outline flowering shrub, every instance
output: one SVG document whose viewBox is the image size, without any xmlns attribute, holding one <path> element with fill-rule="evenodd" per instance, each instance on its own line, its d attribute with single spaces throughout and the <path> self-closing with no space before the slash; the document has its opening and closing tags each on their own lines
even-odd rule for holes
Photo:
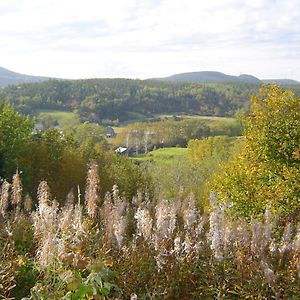
<svg viewBox="0 0 300 300">
<path fill-rule="evenodd" d="M 193 194 L 183 200 L 150 199 L 146 193 L 140 193 L 130 201 L 121 197 L 117 186 L 101 200 L 97 195 L 99 180 L 90 177 L 96 173 L 94 164 L 88 176 L 88 191 L 85 196 L 85 203 L 81 203 L 80 193 L 76 202 L 74 195 L 69 194 L 64 206 L 60 206 L 52 198 L 46 182 L 41 182 L 38 192 L 39 203 L 35 210 L 28 214 L 28 208 L 20 194 L 12 201 L 16 194 L 10 192 L 6 180 L 2 184 L 0 208 L 1 212 L 0 225 L 0 279 L 0 295 L 5 298 L 26 296 L 32 299 L 130 299 L 197 299 L 201 298 L 224 299 L 300 299 L 300 226 L 291 223 L 281 224 L 271 212 L 271 208 L 266 208 L 264 220 L 248 220 L 233 218 L 230 213 L 230 205 L 223 202 L 219 203 L 212 192 L 210 196 L 211 209 L 208 214 L 201 214 L 195 204 Z M 31 232 L 33 242 L 20 238 L 20 232 Z M 31 273 L 31 281 L 26 283 L 26 276 L 22 275 L 24 270 Z"/>
</svg>

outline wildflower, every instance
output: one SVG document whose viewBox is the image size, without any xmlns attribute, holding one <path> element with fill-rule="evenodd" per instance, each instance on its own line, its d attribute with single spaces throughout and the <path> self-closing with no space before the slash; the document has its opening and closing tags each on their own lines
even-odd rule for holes
<svg viewBox="0 0 300 300">
<path fill-rule="evenodd" d="M 276 254 L 276 253 L 278 249 L 277 245 L 274 239 L 273 238 L 270 244 L 269 249 L 269 250 L 271 254 L 272 255 Z"/>
<path fill-rule="evenodd" d="M 215 207 L 217 203 L 217 198 L 215 194 L 213 194 L 215 193 L 211 191 L 209 197 L 210 206 L 213 207 Z"/>
<path fill-rule="evenodd" d="M 237 239 L 236 244 L 239 245 L 240 245 L 245 248 L 248 248 L 250 243 L 250 236 L 248 227 L 248 223 L 240 219 L 237 228 Z"/>
<path fill-rule="evenodd" d="M 198 211 L 197 210 L 195 206 L 195 198 L 193 194 L 192 194 L 187 198 L 186 198 L 184 202 L 185 206 L 182 210 L 182 214 L 184 223 L 184 229 L 187 230 L 191 231 L 194 229 L 194 225 L 196 224 L 199 217 Z"/>
<path fill-rule="evenodd" d="M 113 267 L 113 260 L 109 259 L 107 259 L 103 261 L 103 265 L 106 267 Z"/>
<path fill-rule="evenodd" d="M 151 236 L 153 224 L 153 220 L 148 209 L 143 209 L 139 207 L 134 217 L 137 221 L 137 226 L 136 224 L 137 230 L 137 234 L 144 237 L 147 241 L 148 240 L 152 237 Z"/>
<path fill-rule="evenodd" d="M 72 188 L 67 195 L 65 205 L 68 206 L 73 206 L 75 202 L 75 198 L 73 190 L 73 188 Z"/>
<path fill-rule="evenodd" d="M 263 239 L 262 244 L 263 242 L 263 248 L 266 249 L 271 242 L 272 240 L 274 224 L 275 223 L 272 217 L 270 210 L 270 206 L 269 205 L 266 209 L 265 214 L 264 228 L 263 235 Z"/>
<path fill-rule="evenodd" d="M 107 240 L 109 244 L 117 244 L 118 248 L 121 248 L 125 238 L 125 235 L 128 222 L 127 219 L 127 209 L 128 205 L 127 201 L 119 196 L 118 186 L 114 185 L 112 195 L 109 193 L 106 194 L 103 205 L 101 213 L 102 213 L 103 223 Z"/>
<path fill-rule="evenodd" d="M 262 243 L 263 237 L 262 239 L 263 233 L 263 225 L 262 223 L 255 220 L 252 220 L 251 223 L 252 236 L 251 245 L 251 251 L 257 255 L 261 255 L 262 249 Z"/>
<path fill-rule="evenodd" d="M 274 273 L 274 272 L 265 261 L 261 261 L 261 266 L 263 270 L 265 278 L 267 282 L 272 289 L 276 286 L 276 277 Z"/>
<path fill-rule="evenodd" d="M 113 185 L 112 191 L 113 201 L 115 204 L 120 201 L 119 192 L 118 186 L 116 185 L 117 184 Z"/>
<path fill-rule="evenodd" d="M 113 217 L 112 219 L 113 213 L 113 206 L 111 197 L 110 193 L 106 193 L 101 211 L 101 215 L 103 222 L 103 226 L 105 231 L 105 235 L 107 240 L 109 244 L 112 244 L 113 242 L 114 237 L 113 228 Z"/>
<path fill-rule="evenodd" d="M 73 212 L 73 221 L 72 223 L 73 229 L 75 233 L 75 238 L 77 237 L 86 236 L 87 232 L 86 226 L 85 226 L 83 221 L 82 206 L 79 204 L 78 204 L 74 207 Z"/>
<path fill-rule="evenodd" d="M 190 256 L 192 254 L 193 250 L 193 245 L 191 240 L 188 234 L 186 234 L 185 239 L 183 243 L 183 250 L 187 256 Z"/>
<path fill-rule="evenodd" d="M 297 230 L 293 243 L 293 250 L 296 254 L 297 253 L 300 251 L 300 225 L 299 223 Z"/>
<path fill-rule="evenodd" d="M 155 259 L 157 267 L 159 272 L 163 270 L 165 264 L 167 263 L 165 259 L 163 258 L 167 256 L 165 252 L 165 250 L 162 250 L 159 254 L 155 256 Z"/>
<path fill-rule="evenodd" d="M 127 208 L 128 204 L 126 200 L 119 197 L 117 186 L 116 185 L 114 189 L 113 187 L 113 197 L 114 201 L 112 218 L 113 220 L 113 231 L 115 238 L 116 239 L 118 248 L 120 249 L 125 238 L 125 234 L 127 225 Z"/>
<path fill-rule="evenodd" d="M 10 185 L 5 179 L 2 184 L 1 190 L 0 205 L 0 212 L 1 212 L 3 216 L 5 216 L 9 206 L 9 193 Z"/>
<path fill-rule="evenodd" d="M 173 202 L 174 203 L 170 203 L 166 200 L 161 200 L 156 207 L 156 230 L 159 235 L 165 239 L 171 237 L 176 227 L 177 213 L 177 204 Z"/>
<path fill-rule="evenodd" d="M 48 203 L 49 200 L 51 196 L 50 194 L 50 190 L 48 185 L 46 181 L 41 181 L 38 187 L 38 189 L 37 194 L 39 203 Z"/>
<path fill-rule="evenodd" d="M 282 255 L 287 252 L 289 252 L 292 248 L 291 237 L 292 239 L 292 227 L 291 223 L 288 223 L 285 228 L 284 231 L 281 241 L 281 246 L 279 248 L 279 253 Z"/>
<path fill-rule="evenodd" d="M 142 204 L 143 200 L 143 193 L 140 191 L 138 191 L 136 197 L 135 195 L 132 199 L 132 204 L 138 207 Z"/>
<path fill-rule="evenodd" d="M 85 198 L 87 209 L 88 216 L 93 219 L 96 217 L 99 203 L 99 198 L 98 194 L 99 190 L 99 184 L 98 167 L 96 163 L 92 163 L 88 171 L 87 182 L 86 190 L 85 194 Z"/>
<path fill-rule="evenodd" d="M 173 250 L 177 257 L 178 256 L 181 254 L 182 250 L 182 244 L 181 239 L 178 235 L 174 240 L 173 245 L 174 243 Z"/>
<path fill-rule="evenodd" d="M 28 193 L 25 197 L 24 202 L 24 210 L 28 213 L 32 211 L 32 199 Z"/>
<path fill-rule="evenodd" d="M 23 256 L 18 256 L 18 258 L 17 262 L 19 266 L 25 266 L 27 262 L 26 263 L 26 258 Z"/>
<path fill-rule="evenodd" d="M 53 262 L 56 257 L 58 257 L 58 249 L 59 249 L 58 245 L 58 241 L 56 237 L 56 235 L 50 234 L 49 234 L 45 237 L 44 237 L 38 248 L 37 255 L 38 261 L 41 267 L 46 268 L 50 266 Z"/>
<path fill-rule="evenodd" d="M 204 229 L 205 219 L 206 218 L 200 216 L 200 215 L 198 216 L 197 225 L 195 227 L 193 233 L 194 231 L 195 238 L 199 239 Z"/>
<path fill-rule="evenodd" d="M 211 211 L 209 220 L 210 222 L 210 229 L 208 235 L 208 237 L 210 241 L 210 247 L 214 254 L 215 259 L 218 261 L 222 261 L 223 259 L 223 248 L 224 228 L 225 228 L 224 224 L 224 220 L 225 216 L 224 215 L 223 208 L 220 206 Z"/>
<path fill-rule="evenodd" d="M 21 202 L 22 196 L 22 185 L 21 181 L 18 170 L 15 175 L 13 177 L 12 184 L 11 189 L 12 187 L 12 196 L 11 201 L 14 206 L 20 208 L 19 206 Z"/>
<path fill-rule="evenodd" d="M 61 212 L 59 219 L 60 220 L 59 225 L 60 230 L 64 233 L 67 234 L 71 232 L 73 228 L 72 228 L 74 217 L 74 210 L 72 206 L 65 206 Z"/>
<path fill-rule="evenodd" d="M 42 268 L 46 268 L 49 267 L 63 250 L 64 249 L 63 240 L 58 238 L 59 227 L 58 226 L 58 203 L 55 201 L 53 201 L 52 205 L 48 205 L 50 192 L 47 183 L 44 181 L 40 183 L 38 190 L 38 195 L 39 201 L 37 210 L 32 214 L 33 221 L 34 237 L 38 240 L 38 244 L 37 255 L 39 263 Z"/>
<path fill-rule="evenodd" d="M 119 249 L 120 249 L 123 243 L 124 238 L 125 236 L 126 226 L 127 222 L 126 217 L 122 216 L 117 220 L 116 219 L 113 226 L 114 232 L 114 233 L 117 243 Z"/>
</svg>

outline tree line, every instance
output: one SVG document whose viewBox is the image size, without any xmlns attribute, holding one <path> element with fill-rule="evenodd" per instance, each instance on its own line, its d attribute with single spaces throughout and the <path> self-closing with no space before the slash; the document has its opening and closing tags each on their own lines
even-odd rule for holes
<svg viewBox="0 0 300 300">
<path fill-rule="evenodd" d="M 94 160 L 99 166 L 99 174 L 102 188 L 100 193 L 103 195 L 112 188 L 113 184 L 118 184 L 121 192 L 131 198 L 140 189 L 146 189 L 150 188 L 151 180 L 126 158 L 117 155 L 112 151 L 107 148 L 107 143 L 101 134 L 103 129 L 100 126 L 92 124 L 82 124 L 77 127 L 64 132 L 53 128 L 37 133 L 33 131 L 34 120 L 18 113 L 10 105 L 2 105 L 0 108 L 0 181 L 11 179 L 17 170 L 22 178 L 24 191 L 31 196 L 35 195 L 39 184 L 43 179 L 47 181 L 52 190 L 53 196 L 59 203 L 73 189 L 76 194 L 78 186 L 83 194 L 86 174 L 89 163 Z"/>
<path fill-rule="evenodd" d="M 51 80 L 37 83 L 14 85 L 0 89 L 0 102 L 13 104 L 17 111 L 24 114 L 34 115 L 38 109 L 53 109 L 77 112 L 82 121 L 99 122 L 105 120 L 116 120 L 123 121 L 132 119 L 135 112 L 151 118 L 153 114 L 182 112 L 187 113 L 197 113 L 201 115 L 222 116 L 233 116 L 237 110 L 247 110 L 249 106 L 249 97 L 257 92 L 259 86 L 246 84 L 210 84 L 188 83 L 173 83 L 151 80 L 107 79 L 91 79 L 87 80 Z"/>
</svg>

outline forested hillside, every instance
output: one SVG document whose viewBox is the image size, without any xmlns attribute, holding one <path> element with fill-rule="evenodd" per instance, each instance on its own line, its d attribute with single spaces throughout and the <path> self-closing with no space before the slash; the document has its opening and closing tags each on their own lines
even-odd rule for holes
<svg viewBox="0 0 300 300">
<path fill-rule="evenodd" d="M 0 101 L 13 104 L 17 111 L 26 114 L 34 115 L 38 109 L 52 109 L 77 112 L 83 121 L 99 122 L 104 119 L 121 121 L 133 119 L 135 114 L 141 114 L 150 118 L 155 114 L 166 113 L 176 113 L 180 112 L 216 116 L 232 116 L 238 109 L 247 109 L 250 96 L 256 93 L 259 85 L 235 84 L 205 84 L 171 83 L 157 81 L 120 79 L 91 79 L 89 80 L 52 80 L 38 83 L 10 86 L 0 90 Z"/>
<path fill-rule="evenodd" d="M 38 76 L 33 76 L 17 73 L 9 70 L 2 67 L 0 67 L 0 87 L 10 85 L 24 83 L 28 83 L 44 81 L 48 80 L 50 78 Z"/>
<path fill-rule="evenodd" d="M 162 78 L 162 80 L 169 81 L 177 82 L 204 83 L 238 83 L 259 84 L 263 83 L 257 77 L 250 75 L 244 74 L 237 76 L 228 75 L 220 72 L 210 71 L 203 71 L 201 72 L 192 72 L 177 74 L 168 77 Z"/>
</svg>

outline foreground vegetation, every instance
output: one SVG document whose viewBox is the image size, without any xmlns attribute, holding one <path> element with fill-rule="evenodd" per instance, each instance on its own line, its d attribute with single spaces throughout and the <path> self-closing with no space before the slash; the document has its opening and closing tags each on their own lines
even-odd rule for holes
<svg viewBox="0 0 300 300">
<path fill-rule="evenodd" d="M 73 195 L 69 194 L 64 204 L 59 207 L 56 201 L 52 201 L 46 181 L 40 183 L 38 195 L 39 201 L 36 209 L 32 213 L 29 199 L 23 201 L 21 195 L 21 186 L 18 174 L 14 177 L 11 194 L 6 186 L 2 186 L 1 205 L 1 280 L 0 293 L 3 298 L 15 297 L 19 299 L 25 296 L 35 299 L 106 299 L 198 299 L 202 297 L 221 299 L 271 299 L 297 299 L 300 295 L 299 283 L 300 273 L 300 232 L 289 223 L 283 228 L 277 227 L 276 218 L 267 208 L 264 220 L 260 221 L 253 219 L 250 223 L 242 219 L 231 219 L 228 213 L 229 206 L 224 203 L 220 205 L 214 195 L 210 195 L 211 207 L 210 213 L 202 215 L 195 206 L 195 200 L 192 195 L 184 199 L 179 194 L 176 200 L 152 199 L 140 193 L 134 198 L 130 200 L 120 197 L 117 186 L 101 201 L 97 192 L 98 188 L 97 165 L 90 165 L 84 204 L 76 201 Z"/>
</svg>

